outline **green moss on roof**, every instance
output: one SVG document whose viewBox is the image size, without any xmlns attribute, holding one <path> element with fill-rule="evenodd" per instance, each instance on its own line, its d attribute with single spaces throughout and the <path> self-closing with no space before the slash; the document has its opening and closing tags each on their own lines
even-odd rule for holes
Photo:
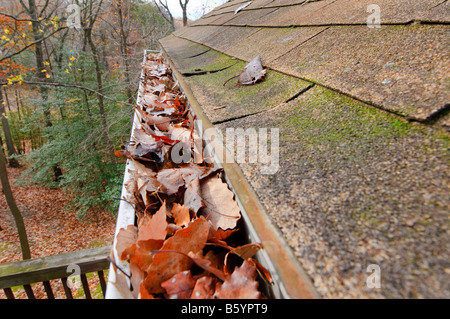
<svg viewBox="0 0 450 319">
<path fill-rule="evenodd" d="M 362 149 L 369 147 L 371 143 L 386 143 L 391 139 L 407 134 L 411 134 L 415 129 L 412 125 L 391 115 L 360 103 L 327 89 L 316 87 L 314 92 L 299 100 L 291 102 L 294 109 L 285 120 L 287 127 L 299 133 L 292 135 L 287 128 L 285 135 L 303 144 L 313 147 L 319 144 L 327 148 L 343 148 L 356 147 Z"/>
<path fill-rule="evenodd" d="M 186 80 L 199 101 L 203 106 L 208 116 L 212 122 L 222 121 L 255 113 L 267 110 L 284 102 L 307 87 L 310 83 L 269 70 L 267 71 L 265 80 L 254 85 L 244 86 L 236 86 L 237 78 L 232 78 L 239 75 L 245 67 L 245 63 L 238 60 L 232 60 L 228 58 L 236 64 L 225 70 L 213 73 L 188 77 Z M 204 69 L 220 68 L 231 62 L 224 59 L 223 62 L 217 61 L 210 65 L 201 65 Z M 219 106 L 224 108 L 217 109 Z"/>
</svg>

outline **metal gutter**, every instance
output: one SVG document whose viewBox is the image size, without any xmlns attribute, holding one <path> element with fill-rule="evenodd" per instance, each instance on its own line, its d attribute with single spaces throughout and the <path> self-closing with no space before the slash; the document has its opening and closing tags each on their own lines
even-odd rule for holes
<svg viewBox="0 0 450 319">
<path fill-rule="evenodd" d="M 130 274 L 128 262 L 120 260 L 116 250 L 116 238 L 118 233 L 121 228 L 125 228 L 129 225 L 135 225 L 135 209 L 128 203 L 121 200 L 119 206 L 115 232 L 113 245 L 111 251 L 114 257 L 114 259 L 118 266 L 128 274 Z M 123 299 L 124 297 L 118 290 L 114 283 L 118 282 L 117 281 L 116 275 L 112 263 L 109 269 L 108 280 L 105 299 Z M 134 164 L 131 160 L 127 160 L 124 175 L 123 183 L 120 198 L 126 198 L 131 195 L 125 187 L 125 183 L 132 178 L 128 170 L 135 170 Z M 140 123 L 136 112 L 135 111 L 132 125 L 130 139 L 132 138 L 135 127 L 139 127 Z M 136 104 L 139 105 L 142 98 L 141 93 L 143 90 L 142 83 L 140 80 Z M 143 63 L 145 61 L 147 53 L 155 52 L 159 53 L 160 51 L 144 50 Z M 143 71 L 141 69 L 140 79 L 144 76 Z M 128 284 L 129 284 L 129 278 L 124 278 Z"/>
<path fill-rule="evenodd" d="M 263 205 L 259 200 L 257 195 L 247 180 L 240 167 L 235 163 L 220 163 L 217 159 L 217 154 L 209 154 L 216 158 L 215 165 L 223 168 L 225 174 L 225 178 L 230 188 L 235 194 L 235 198 L 241 209 L 241 213 L 243 218 L 246 223 L 248 236 L 251 242 L 258 242 L 262 244 L 264 249 L 259 252 L 257 256 L 261 264 L 269 270 L 273 278 L 274 282 L 272 286 L 273 297 L 280 299 L 313 299 L 320 298 L 308 276 L 302 268 L 280 232 L 272 223 Z M 207 137 L 202 134 L 205 130 L 215 128 L 204 112 L 189 86 L 184 79 L 182 75 L 175 67 L 173 62 L 160 43 L 160 47 L 172 69 L 173 77 L 178 81 L 180 88 L 185 95 L 188 101 L 192 111 L 198 121 L 196 121 L 198 132 L 206 139 Z M 212 141 L 206 140 L 206 145 Z"/>
</svg>

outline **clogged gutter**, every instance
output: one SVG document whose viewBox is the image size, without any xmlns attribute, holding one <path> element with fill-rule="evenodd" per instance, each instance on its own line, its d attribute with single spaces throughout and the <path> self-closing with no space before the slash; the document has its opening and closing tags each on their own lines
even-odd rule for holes
<svg viewBox="0 0 450 319">
<path fill-rule="evenodd" d="M 253 257 L 262 248 L 260 244 L 246 242 L 240 228 L 242 221 L 239 207 L 234 198 L 234 194 L 223 180 L 223 172 L 209 161 L 202 152 L 201 139 L 195 129 L 193 115 L 184 96 L 173 79 L 171 70 L 160 54 L 147 54 L 142 67 L 141 99 L 135 110 L 140 124 L 135 126 L 130 143 L 115 154 L 133 161 L 134 169 L 129 171 L 131 178 L 124 184 L 130 195 L 124 199 L 134 208 L 138 223 L 119 230 L 116 239 L 117 258 L 129 262 L 129 274 L 113 266 L 117 279 L 114 286 L 125 298 L 193 298 L 197 299 L 214 298 L 244 298 L 248 299 L 265 297 L 258 281 L 270 283 L 271 279 L 267 270 Z M 129 283 L 123 279 L 124 273 L 129 279 Z M 113 264 L 121 263 L 113 259 Z"/>
</svg>

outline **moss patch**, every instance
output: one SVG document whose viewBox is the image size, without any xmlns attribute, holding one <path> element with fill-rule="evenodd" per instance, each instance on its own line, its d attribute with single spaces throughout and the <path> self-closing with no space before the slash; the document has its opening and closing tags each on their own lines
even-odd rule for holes
<svg viewBox="0 0 450 319">
<path fill-rule="evenodd" d="M 193 90 L 196 97 L 204 108 L 208 116 L 212 122 L 222 121 L 251 114 L 270 109 L 284 102 L 299 92 L 307 87 L 309 83 L 274 71 L 268 70 L 264 81 L 253 85 L 243 86 L 244 85 L 236 86 L 237 80 L 237 76 L 241 73 L 245 66 L 245 62 L 234 60 L 227 58 L 231 61 L 236 64 L 229 68 L 219 72 L 185 78 L 189 85 Z M 213 67 L 218 68 L 225 64 L 220 61 L 216 61 L 213 65 L 205 67 L 208 69 Z M 224 85 L 227 80 L 229 81 Z"/>
<path fill-rule="evenodd" d="M 364 154 L 372 153 L 370 149 L 381 147 L 402 136 L 410 134 L 418 130 L 413 125 L 386 113 L 364 105 L 348 98 L 326 89 L 316 87 L 302 97 L 292 102 L 293 111 L 284 119 L 281 132 L 287 143 L 298 143 L 312 150 L 318 149 L 322 151 L 327 151 L 341 160 L 341 155 L 347 159 L 360 161 L 365 158 Z"/>
</svg>

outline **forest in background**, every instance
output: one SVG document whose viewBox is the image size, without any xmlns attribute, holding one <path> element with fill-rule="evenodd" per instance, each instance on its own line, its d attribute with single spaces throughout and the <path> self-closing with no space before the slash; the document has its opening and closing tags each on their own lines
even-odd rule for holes
<svg viewBox="0 0 450 319">
<path fill-rule="evenodd" d="M 139 78 L 139 71 L 144 49 L 158 49 L 157 40 L 172 32 L 174 28 L 173 20 L 163 6 L 157 7 L 155 3 L 138 0 L 8 0 L 0 2 L 0 88 L 1 142 L 8 159 L 8 166 L 25 166 L 20 183 L 34 183 L 48 187 L 60 187 L 72 195 L 69 208 L 77 211 L 78 218 L 84 218 L 88 212 L 104 210 L 116 213 L 123 177 L 124 161 L 114 156 L 114 151 L 129 138 Z"/>
</svg>

